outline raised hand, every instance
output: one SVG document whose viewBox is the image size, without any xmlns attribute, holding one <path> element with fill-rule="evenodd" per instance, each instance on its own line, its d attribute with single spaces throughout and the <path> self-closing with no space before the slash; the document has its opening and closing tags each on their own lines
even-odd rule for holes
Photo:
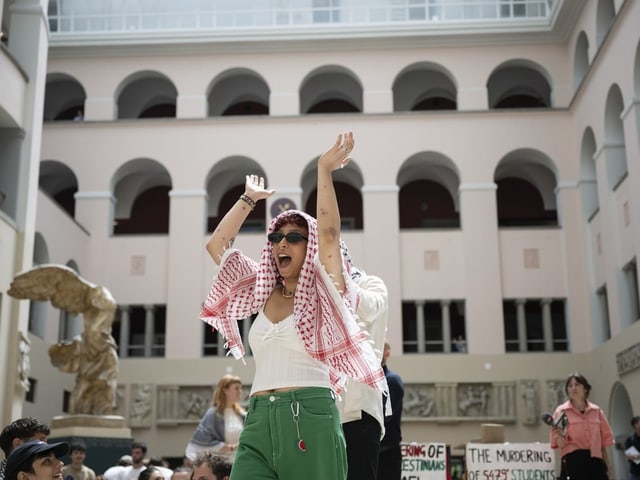
<svg viewBox="0 0 640 480">
<path fill-rule="evenodd" d="M 269 197 L 275 193 L 275 190 L 271 189 L 270 190 L 265 188 L 265 182 L 264 177 L 260 177 L 257 175 L 246 175 L 245 191 L 245 195 L 247 195 L 256 202 L 259 200 L 265 199 Z"/>
<path fill-rule="evenodd" d="M 354 147 L 354 139 L 352 131 L 347 133 L 338 135 L 337 142 L 318 159 L 318 167 L 324 169 L 328 169 L 330 172 L 340 168 L 343 168 L 353 159 L 349 156 Z"/>
</svg>

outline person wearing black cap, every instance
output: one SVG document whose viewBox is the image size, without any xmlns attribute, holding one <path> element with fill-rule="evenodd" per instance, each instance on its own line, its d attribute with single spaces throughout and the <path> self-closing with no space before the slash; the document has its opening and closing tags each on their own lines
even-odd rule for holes
<svg viewBox="0 0 640 480">
<path fill-rule="evenodd" d="M 5 468 L 7 459 L 12 451 L 20 445 L 29 441 L 36 440 L 46 441 L 50 431 L 48 425 L 34 418 L 27 417 L 15 420 L 4 428 L 0 434 L 0 448 L 3 450 L 5 458 L 0 463 L 0 480 L 5 480 Z"/>
<path fill-rule="evenodd" d="M 69 447 L 67 443 L 63 442 L 49 444 L 43 441 L 35 440 L 23 444 L 18 447 L 12 452 L 7 460 L 5 475 L 5 480 L 62 480 L 62 468 L 64 463 L 59 459 L 68 453 Z"/>
</svg>

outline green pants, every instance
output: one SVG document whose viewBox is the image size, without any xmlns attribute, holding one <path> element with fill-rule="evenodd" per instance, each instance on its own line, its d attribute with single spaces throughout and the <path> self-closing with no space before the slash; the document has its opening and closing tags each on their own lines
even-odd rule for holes
<svg viewBox="0 0 640 480">
<path fill-rule="evenodd" d="M 231 480 L 345 480 L 347 470 L 346 447 L 333 392 L 328 388 L 310 387 L 286 392 L 263 395 L 251 398 L 244 429 L 241 434 L 231 474 Z"/>
</svg>

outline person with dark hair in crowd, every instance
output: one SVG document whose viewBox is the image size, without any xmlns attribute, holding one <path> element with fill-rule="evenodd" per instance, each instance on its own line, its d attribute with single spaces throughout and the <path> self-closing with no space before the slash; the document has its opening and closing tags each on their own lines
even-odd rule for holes
<svg viewBox="0 0 640 480">
<path fill-rule="evenodd" d="M 382 362 L 383 369 L 387 380 L 389 391 L 389 398 L 392 414 L 385 417 L 385 434 L 381 442 L 378 466 L 378 480 L 400 480 L 402 473 L 402 462 L 401 443 L 402 439 L 401 430 L 401 420 L 403 407 L 404 391 L 404 384 L 399 374 L 390 370 L 387 365 L 387 361 L 391 355 L 391 350 L 389 342 L 385 340 Z"/>
<path fill-rule="evenodd" d="M 149 466 L 141 471 L 138 477 L 138 480 L 164 480 L 164 477 L 161 471 L 157 467 L 153 466 Z"/>
<path fill-rule="evenodd" d="M 147 451 L 147 445 L 142 442 L 134 442 L 131 446 L 131 452 L 132 464 L 124 468 L 120 473 L 118 480 L 138 480 L 139 475 L 146 467 L 144 462 Z"/>
<path fill-rule="evenodd" d="M 640 480 L 640 416 L 633 416 L 630 423 L 634 431 L 626 440 L 625 445 L 625 453 L 629 461 L 630 468 L 628 480 Z"/>
<path fill-rule="evenodd" d="M 231 247 L 242 225 L 258 201 L 265 200 L 275 192 L 265 188 L 264 179 L 254 175 L 247 176 L 244 193 L 225 215 L 209 239 L 206 248 L 215 263 L 220 267 L 199 317 L 224 335 L 231 354 L 240 359 L 244 353 L 238 320 L 257 314 L 248 335 L 255 363 L 255 371 L 247 417 L 233 465 L 232 479 L 268 479 L 345 480 L 347 467 L 345 442 L 335 399 L 349 377 L 383 391 L 387 390 L 384 374 L 364 331 L 359 329 L 354 315 L 356 295 L 340 251 L 340 218 L 331 172 L 349 164 L 354 143 L 353 134 L 338 136 L 337 142 L 317 160 L 317 220 L 303 211 L 286 210 L 271 221 L 259 263 Z"/>
<path fill-rule="evenodd" d="M 550 443 L 552 448 L 559 448 L 561 457 L 561 480 L 579 480 L 583 479 L 596 480 L 607 480 L 611 471 L 606 448 L 615 443 L 613 433 L 601 407 L 587 400 L 592 387 L 585 377 L 579 372 L 573 372 L 568 377 L 565 384 L 565 392 L 569 400 L 561 404 L 555 409 L 553 417 L 556 421 L 564 415 L 567 420 L 551 428 L 550 435 Z"/>
<path fill-rule="evenodd" d="M 62 468 L 64 463 L 59 459 L 68 453 L 69 447 L 67 443 L 62 442 L 49 444 L 40 440 L 34 440 L 22 444 L 13 450 L 7 459 L 5 474 L 6 480 L 49 480 L 62 478 Z"/>
<path fill-rule="evenodd" d="M 197 455 L 193 461 L 194 470 L 193 471 L 193 480 L 229 480 L 231 474 L 232 464 L 230 460 L 225 456 L 218 453 L 212 450 L 204 450 Z"/>
<path fill-rule="evenodd" d="M 166 460 L 162 458 L 153 456 L 148 460 L 148 466 L 152 466 L 158 470 L 163 476 L 165 480 L 171 480 L 173 474 L 173 470 L 169 468 Z"/>
<path fill-rule="evenodd" d="M 180 465 L 173 470 L 173 474 L 170 480 L 191 480 L 193 471 L 192 467 L 189 467 L 185 465 Z"/>
<path fill-rule="evenodd" d="M 0 480 L 4 480 L 5 476 L 5 471 L 7 459 L 12 451 L 20 445 L 29 441 L 36 440 L 40 440 L 46 442 L 50 431 L 49 426 L 33 418 L 28 417 L 16 420 L 5 427 L 0 434 L 0 448 L 3 450 L 5 457 L 0 464 Z"/>
<path fill-rule="evenodd" d="M 95 472 L 84 464 L 86 457 L 86 446 L 82 443 L 76 442 L 70 444 L 69 452 L 71 463 L 65 466 L 62 471 L 64 480 L 96 480 L 96 476 Z"/>
</svg>

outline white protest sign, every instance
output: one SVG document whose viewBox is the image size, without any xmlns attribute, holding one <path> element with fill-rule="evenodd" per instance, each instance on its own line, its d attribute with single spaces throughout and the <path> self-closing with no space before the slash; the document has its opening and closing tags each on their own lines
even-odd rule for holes
<svg viewBox="0 0 640 480">
<path fill-rule="evenodd" d="M 555 465 L 555 455 L 549 444 L 533 443 L 517 443 L 493 444 L 467 443 L 465 451 L 467 480 L 556 480 Z"/>
<path fill-rule="evenodd" d="M 446 443 L 401 443 L 402 461 L 402 480 L 446 480 L 448 464 Z"/>
</svg>

